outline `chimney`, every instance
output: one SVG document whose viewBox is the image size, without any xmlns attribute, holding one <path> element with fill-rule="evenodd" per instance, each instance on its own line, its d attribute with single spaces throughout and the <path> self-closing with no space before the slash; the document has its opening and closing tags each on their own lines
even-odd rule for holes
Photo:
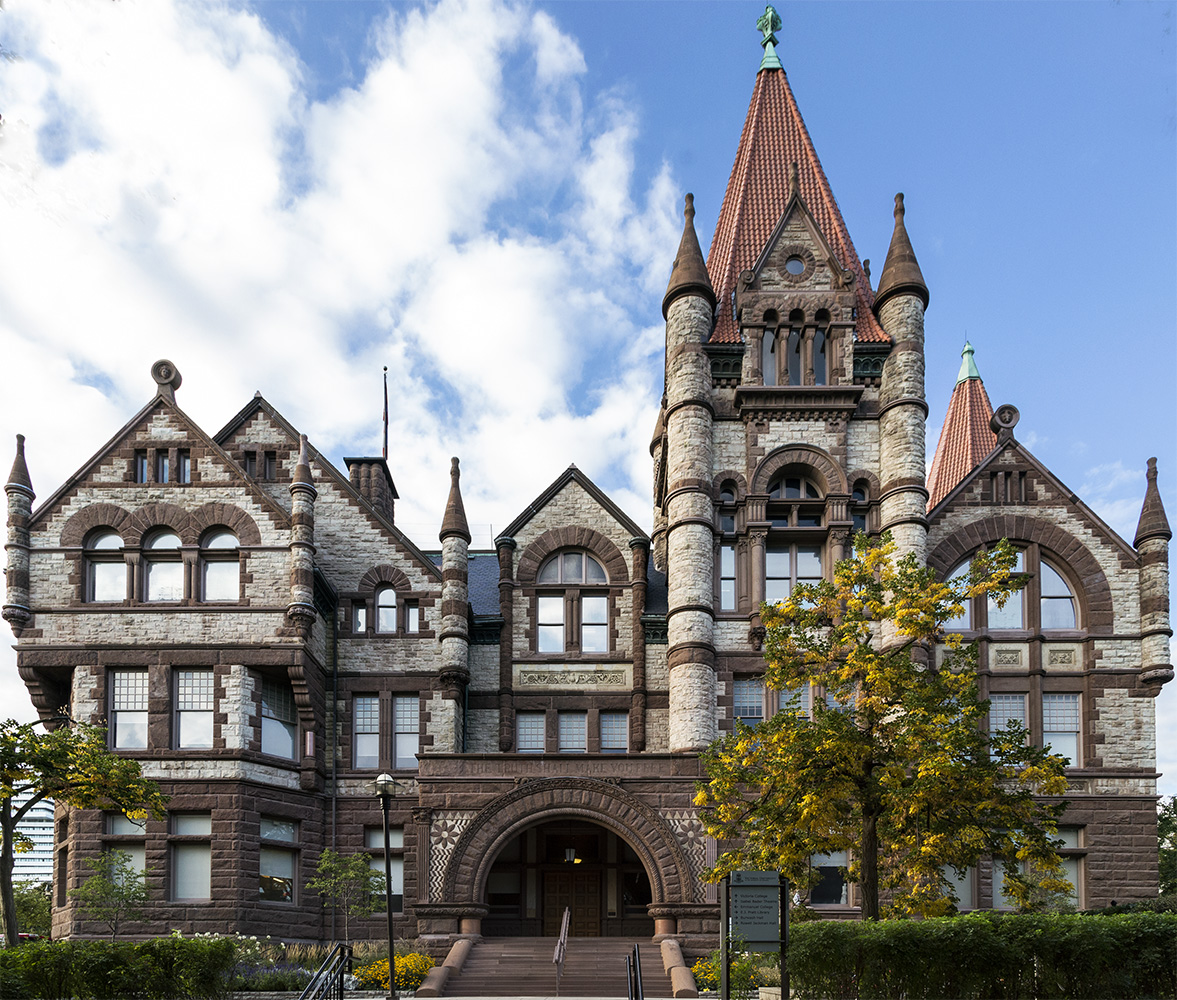
<svg viewBox="0 0 1177 1000">
<path fill-rule="evenodd" d="M 350 482 L 357 492 L 375 508 L 377 512 L 390 523 L 394 523 L 394 505 L 398 495 L 385 459 L 380 457 L 345 457 L 344 460 L 349 470 Z"/>
</svg>

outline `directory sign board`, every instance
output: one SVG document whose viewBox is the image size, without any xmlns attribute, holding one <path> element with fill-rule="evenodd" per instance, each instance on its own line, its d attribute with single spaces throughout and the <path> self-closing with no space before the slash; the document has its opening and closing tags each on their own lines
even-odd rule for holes
<svg viewBox="0 0 1177 1000">
<path fill-rule="evenodd" d="M 781 940 L 780 909 L 781 897 L 780 881 L 777 872 L 735 871 L 730 875 L 730 913 L 732 937 L 743 942 L 744 948 L 749 951 L 766 952 L 779 950 Z"/>
</svg>

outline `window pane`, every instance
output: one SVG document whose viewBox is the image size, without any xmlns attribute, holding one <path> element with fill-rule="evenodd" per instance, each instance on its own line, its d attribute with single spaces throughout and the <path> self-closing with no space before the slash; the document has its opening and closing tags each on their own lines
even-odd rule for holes
<svg viewBox="0 0 1177 1000">
<path fill-rule="evenodd" d="M 111 551 L 121 549 L 123 544 L 121 537 L 117 533 L 111 532 L 105 532 L 90 541 L 87 547 L 96 551 Z"/>
<path fill-rule="evenodd" d="M 585 582 L 592 584 L 601 584 L 607 582 L 607 577 L 603 567 L 593 557 L 585 555 Z"/>
<path fill-rule="evenodd" d="M 974 895 L 974 869 L 970 868 L 959 871 L 951 866 L 946 865 L 941 869 L 945 876 L 951 890 L 956 894 L 958 910 L 970 910 L 975 908 Z"/>
<path fill-rule="evenodd" d="M 559 712 L 558 717 L 558 745 L 560 752 L 585 752 L 587 748 L 586 735 L 587 712 Z"/>
<path fill-rule="evenodd" d="M 1079 765 L 1079 734 L 1080 730 L 1079 697 L 1077 693 L 1068 693 L 1056 694 L 1048 693 L 1043 695 L 1043 745 L 1054 753 L 1065 756 L 1073 767 Z"/>
<path fill-rule="evenodd" d="M 416 756 L 419 751 L 419 700 L 417 696 L 396 696 L 394 700 L 394 723 L 395 733 L 394 750 L 395 756 L 394 767 L 402 769 L 415 769 L 418 765 Z"/>
<path fill-rule="evenodd" d="M 544 564 L 537 577 L 537 582 L 542 584 L 559 582 L 559 557 L 553 557 Z"/>
<path fill-rule="evenodd" d="M 352 621 L 352 631 L 355 633 L 362 633 L 366 631 L 367 626 L 366 605 L 362 603 L 354 603 L 352 610 L 353 614 Z"/>
<path fill-rule="evenodd" d="M 122 813 L 111 813 L 106 814 L 106 832 L 115 835 L 142 835 L 145 831 L 145 819 L 134 819 Z"/>
<path fill-rule="evenodd" d="M 420 608 L 418 602 L 414 601 L 406 603 L 406 631 L 410 633 L 415 633 L 420 631 Z"/>
<path fill-rule="evenodd" d="M 1004 731 L 1011 720 L 1018 722 L 1024 727 L 1026 723 L 1025 694 L 990 694 L 990 732 Z"/>
<path fill-rule="evenodd" d="M 1041 625 L 1043 629 L 1072 629 L 1076 627 L 1076 618 L 1073 598 L 1043 598 L 1041 602 Z"/>
<path fill-rule="evenodd" d="M 587 596 L 582 598 L 582 619 L 585 624 L 608 624 L 608 599 L 603 596 Z"/>
<path fill-rule="evenodd" d="M 115 562 L 90 562 L 90 599 L 95 602 L 122 601 L 126 599 L 126 570 L 125 563 L 121 561 Z"/>
<path fill-rule="evenodd" d="M 1019 629 L 1023 627 L 1022 603 L 1022 593 L 1018 592 L 1009 596 L 1003 608 L 999 608 L 991 597 L 988 601 L 988 616 L 990 629 Z"/>
<path fill-rule="evenodd" d="M 564 596 L 542 596 L 537 599 L 537 614 L 538 624 L 537 649 L 542 652 L 562 652 L 564 648 Z"/>
<path fill-rule="evenodd" d="M 211 815 L 207 813 L 178 813 L 172 815 L 171 820 L 172 832 L 177 835 L 192 836 L 206 836 L 211 835 Z"/>
<path fill-rule="evenodd" d="M 210 710 L 206 712 L 184 711 L 179 713 L 179 723 L 178 746 L 183 749 L 211 748 L 213 744 L 213 714 Z"/>
<path fill-rule="evenodd" d="M 815 385 L 825 385 L 827 380 L 826 373 L 825 335 L 823 330 L 818 329 L 815 332 L 812 344 L 812 350 Z"/>
<path fill-rule="evenodd" d="M 418 734 L 397 733 L 395 737 L 395 751 L 396 757 L 394 767 L 400 769 L 415 769 L 419 765 L 416 758 L 419 748 Z"/>
<path fill-rule="evenodd" d="M 214 678 L 212 670 L 178 670 L 176 676 L 176 684 L 177 708 L 181 710 L 212 710 L 214 706 Z"/>
<path fill-rule="evenodd" d="M 260 851 L 259 872 L 259 899 L 278 902 L 292 902 L 294 881 L 294 852 L 280 849 L 262 847 Z"/>
<path fill-rule="evenodd" d="M 383 851 L 384 845 L 383 826 L 367 827 L 365 831 L 365 846 L 369 849 Z M 404 834 L 403 827 L 389 826 L 389 843 L 390 849 L 404 849 Z M 383 870 L 383 864 L 381 859 L 381 870 Z"/>
<path fill-rule="evenodd" d="M 789 370 L 788 384 L 795 386 L 801 384 L 801 368 L 801 339 L 800 330 L 792 329 L 788 335 L 787 350 L 787 362 Z"/>
<path fill-rule="evenodd" d="M 260 821 L 260 836 L 264 839 L 278 840 L 294 843 L 297 839 L 297 822 L 289 819 L 263 816 Z"/>
<path fill-rule="evenodd" d="M 516 725 L 517 731 L 516 748 L 518 752 L 542 752 L 545 747 L 545 712 L 519 712 L 516 716 Z"/>
<path fill-rule="evenodd" d="M 163 550 L 178 549 L 181 545 L 181 541 L 178 535 L 169 531 L 165 531 L 157 534 L 152 537 L 145 548 L 152 550 Z"/>
<path fill-rule="evenodd" d="M 847 859 L 845 850 L 828 854 L 814 855 L 811 859 L 811 866 L 820 873 L 820 881 L 811 889 L 810 901 L 815 904 L 844 904 L 848 902 L 848 889 L 843 872 Z"/>
<path fill-rule="evenodd" d="M 261 731 L 261 752 L 287 759 L 295 759 L 296 726 L 267 716 L 263 716 Z"/>
<path fill-rule="evenodd" d="M 737 678 L 733 683 L 733 716 L 749 725 L 760 722 L 763 718 L 763 688 L 761 678 Z"/>
<path fill-rule="evenodd" d="M 608 652 L 608 644 L 607 625 L 583 625 L 582 633 L 581 651 L 585 653 L 597 653 Z"/>
<path fill-rule="evenodd" d="M 964 608 L 963 614 L 945 622 L 943 628 L 947 631 L 968 630 L 972 629 L 971 618 L 971 600 L 967 599 L 963 602 Z M 971 563 L 967 560 L 954 569 L 946 580 L 951 581 L 957 581 L 967 576 Z"/>
<path fill-rule="evenodd" d="M 178 482 L 186 484 L 191 482 L 191 459 L 189 451 L 180 451 L 178 454 Z"/>
<path fill-rule="evenodd" d="M 773 386 L 777 385 L 776 360 L 776 343 L 777 339 L 775 331 L 765 329 L 762 339 L 762 354 L 761 363 L 764 386 Z"/>
<path fill-rule="evenodd" d="M 821 563 L 821 552 L 819 547 L 797 546 L 797 580 L 809 582 L 821 579 L 822 574 Z"/>
<path fill-rule="evenodd" d="M 165 452 L 158 452 L 156 458 L 156 466 L 155 481 L 158 483 L 165 483 L 169 482 L 169 455 Z"/>
<path fill-rule="evenodd" d="M 120 749 L 142 749 L 147 747 L 148 676 L 146 671 L 115 671 L 113 675 L 112 692 L 112 708 L 114 732 L 114 747 Z"/>
<path fill-rule="evenodd" d="M 583 563 L 583 557 L 581 553 L 572 552 L 564 553 L 563 560 L 563 581 L 575 583 L 583 582 L 584 578 Z"/>
<path fill-rule="evenodd" d="M 262 681 L 262 711 L 263 717 L 268 717 L 292 723 L 296 720 L 296 716 L 292 691 L 289 684 L 266 678 Z"/>
<path fill-rule="evenodd" d="M 564 652 L 564 634 L 563 625 L 558 626 L 539 626 L 537 649 L 541 652 Z"/>
<path fill-rule="evenodd" d="M 144 872 L 146 868 L 146 857 L 145 844 L 113 844 L 107 849 L 112 852 L 117 851 L 127 855 L 132 868 L 139 872 Z M 116 879 L 117 884 L 122 884 L 122 879 Z"/>
<path fill-rule="evenodd" d="M 396 601 L 396 592 L 390 587 L 385 587 L 377 591 L 376 598 L 377 609 L 376 620 L 376 627 L 378 632 L 387 633 L 395 632 L 397 628 Z"/>
<path fill-rule="evenodd" d="M 206 549 L 227 550 L 238 549 L 238 541 L 235 535 L 229 531 L 218 531 L 205 538 L 201 546 Z"/>
<path fill-rule="evenodd" d="M 177 601 L 183 598 L 183 579 L 182 564 L 178 562 L 166 562 L 148 561 L 146 565 L 147 579 L 147 601 Z"/>
<path fill-rule="evenodd" d="M 379 701 L 377 696 L 356 696 L 353 703 L 354 729 L 354 767 L 359 768 L 376 768 L 379 764 L 379 734 L 380 726 Z"/>
<path fill-rule="evenodd" d="M 355 760 L 354 767 L 359 768 L 376 769 L 379 765 L 379 738 L 377 734 L 356 734 L 354 742 Z"/>
<path fill-rule="evenodd" d="M 196 899 L 209 899 L 211 895 L 211 845 L 204 843 L 173 844 L 172 852 L 173 866 L 173 899 L 179 900 Z"/>
<path fill-rule="evenodd" d="M 628 750 L 628 717 L 626 713 L 600 713 L 601 751 L 605 753 L 622 753 Z"/>
<path fill-rule="evenodd" d="M 735 610 L 735 581 L 732 579 L 722 579 L 720 586 L 720 610 Z"/>
<path fill-rule="evenodd" d="M 765 601 L 770 604 L 784 601 L 788 598 L 791 591 L 791 585 L 789 579 L 766 579 L 766 586 Z"/>
</svg>

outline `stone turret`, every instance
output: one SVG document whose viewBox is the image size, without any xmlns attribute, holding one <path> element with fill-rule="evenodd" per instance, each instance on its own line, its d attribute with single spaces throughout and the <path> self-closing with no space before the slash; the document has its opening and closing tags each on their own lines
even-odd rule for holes
<svg viewBox="0 0 1177 1000">
<path fill-rule="evenodd" d="M 874 311 L 893 344 L 882 371 L 880 395 L 880 440 L 881 528 L 892 532 L 900 556 L 911 553 L 924 563 L 927 549 L 927 499 L 925 449 L 927 406 L 925 392 L 924 313 L 930 297 L 904 225 L 904 202 L 902 193 L 895 195 L 894 231 L 875 297 Z"/>
<path fill-rule="evenodd" d="M 465 690 L 470 678 L 469 665 L 468 549 L 471 540 L 460 489 L 460 467 L 458 457 L 453 457 L 451 464 L 451 486 L 439 536 L 442 546 L 442 595 L 439 637 L 442 653 L 440 676 L 441 695 L 445 702 L 441 707 L 441 715 L 449 718 L 439 726 L 437 717 L 433 719 L 434 750 L 440 752 L 459 752 L 463 750 L 461 736 L 463 729 L 462 718 Z"/>
<path fill-rule="evenodd" d="M 1172 634 L 1169 606 L 1169 584 L 1168 545 L 1172 535 L 1157 485 L 1156 457 L 1149 459 L 1147 465 L 1147 486 L 1134 544 L 1140 556 L 1140 592 L 1142 647 L 1142 681 L 1157 691 L 1175 675 L 1170 657 L 1169 640 Z"/>
<path fill-rule="evenodd" d="M 686 195 L 683 234 L 662 307 L 666 319 L 665 496 L 668 593 L 669 749 L 673 752 L 700 751 L 717 736 L 714 628 L 714 595 L 713 516 L 711 495 L 714 405 L 712 401 L 710 363 L 704 348 L 711 332 L 716 300 L 695 234 L 693 196 Z"/>
<path fill-rule="evenodd" d="M 2 614 L 18 638 L 31 619 L 29 570 L 30 566 L 30 544 L 29 525 L 33 501 L 35 497 L 25 460 L 24 449 L 25 436 L 17 434 L 16 439 L 16 456 L 5 488 L 8 508 L 8 534 L 5 548 L 7 561 L 6 578 L 7 589 Z"/>
<path fill-rule="evenodd" d="M 308 637 L 317 615 L 314 605 L 314 506 L 317 495 L 309 464 L 307 436 L 301 434 L 299 457 L 289 489 L 292 500 L 290 548 L 290 579 L 291 601 L 286 610 L 287 618 L 303 638 Z"/>
</svg>

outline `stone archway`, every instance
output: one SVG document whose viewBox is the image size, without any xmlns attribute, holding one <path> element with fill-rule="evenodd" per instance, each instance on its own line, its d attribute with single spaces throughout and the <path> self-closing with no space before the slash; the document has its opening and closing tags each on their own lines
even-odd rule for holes
<svg viewBox="0 0 1177 1000">
<path fill-rule="evenodd" d="M 532 779 L 485 805 L 467 824 L 449 857 L 442 882 L 443 904 L 471 904 L 477 907 L 484 896 L 488 873 L 502 847 L 525 828 L 549 820 L 578 817 L 617 833 L 634 849 L 649 876 L 654 906 L 695 903 L 694 877 L 688 857 L 665 818 L 639 798 L 608 780 L 578 777 Z"/>
</svg>

